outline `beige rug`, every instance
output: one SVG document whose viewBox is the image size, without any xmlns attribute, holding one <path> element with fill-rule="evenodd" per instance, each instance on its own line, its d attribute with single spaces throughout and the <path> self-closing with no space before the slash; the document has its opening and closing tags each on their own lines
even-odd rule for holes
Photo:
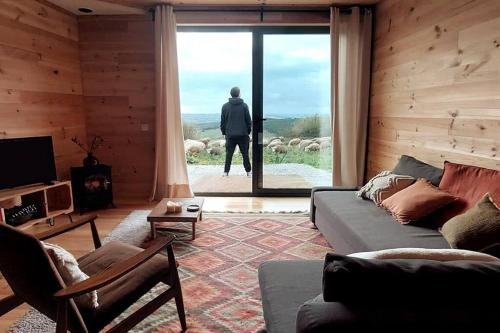
<svg viewBox="0 0 500 333">
<path fill-rule="evenodd" d="M 211 175 L 203 177 L 192 184 L 192 188 L 194 192 L 205 193 L 213 192 L 228 193 L 233 193 L 252 192 L 252 178 L 242 175 L 237 175 L 226 177 L 215 175 Z M 302 176 L 295 174 L 290 175 L 264 175 L 264 187 L 272 189 L 286 188 L 287 189 L 307 189 L 312 187 L 312 184 L 306 180 Z"/>
</svg>

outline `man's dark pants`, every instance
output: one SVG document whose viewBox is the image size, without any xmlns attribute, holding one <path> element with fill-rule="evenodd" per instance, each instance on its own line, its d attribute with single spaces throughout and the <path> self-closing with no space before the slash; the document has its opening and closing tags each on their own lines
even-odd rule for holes
<svg viewBox="0 0 500 333">
<path fill-rule="evenodd" d="M 236 136 L 226 137 L 226 155 L 224 172 L 228 173 L 230 170 L 232 159 L 236 145 L 238 146 L 243 158 L 243 164 L 246 172 L 251 172 L 251 166 L 249 156 L 249 143 L 250 141 L 249 136 L 245 135 L 246 136 Z"/>
</svg>

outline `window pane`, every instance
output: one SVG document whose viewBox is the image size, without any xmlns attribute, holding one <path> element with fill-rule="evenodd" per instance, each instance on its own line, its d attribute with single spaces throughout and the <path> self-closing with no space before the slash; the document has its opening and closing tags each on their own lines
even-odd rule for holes
<svg viewBox="0 0 500 333">
<path fill-rule="evenodd" d="M 306 34 L 264 35 L 264 78 L 263 89 L 264 123 L 264 165 L 263 188 L 309 188 L 320 185 L 332 185 L 331 161 L 332 155 L 331 144 L 330 99 L 330 48 L 329 35 L 321 34 L 314 35 Z"/>
<path fill-rule="evenodd" d="M 177 35 L 181 101 L 181 109 L 184 126 L 184 136 L 186 140 L 194 140 L 195 142 L 188 141 L 185 147 L 190 147 L 187 156 L 190 181 L 195 192 L 251 192 L 251 179 L 245 176 L 240 154 L 235 151 L 231 171 L 231 175 L 241 175 L 239 179 L 233 178 L 231 182 L 221 183 L 221 176 L 224 168 L 225 152 L 224 147 L 215 147 L 218 142 L 221 146 L 224 140 L 219 128 L 221 108 L 224 103 L 228 101 L 230 89 L 235 86 L 241 87 L 241 96 L 252 111 L 252 34 L 248 32 L 179 32 Z M 203 147 L 200 142 L 209 143 Z"/>
</svg>

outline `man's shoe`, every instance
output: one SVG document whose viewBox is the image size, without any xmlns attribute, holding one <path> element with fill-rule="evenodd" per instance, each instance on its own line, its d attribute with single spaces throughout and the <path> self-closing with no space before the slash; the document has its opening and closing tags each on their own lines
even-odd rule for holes
<svg viewBox="0 0 500 333">
<path fill-rule="evenodd" d="M 224 172 L 222 176 L 224 177 L 228 177 L 228 172 Z"/>
<path fill-rule="evenodd" d="M 252 177 L 252 172 L 248 172 L 246 173 L 247 177 Z"/>
</svg>

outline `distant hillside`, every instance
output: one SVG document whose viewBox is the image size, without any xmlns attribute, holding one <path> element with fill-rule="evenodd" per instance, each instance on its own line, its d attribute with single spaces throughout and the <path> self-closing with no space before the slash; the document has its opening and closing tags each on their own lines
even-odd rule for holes
<svg viewBox="0 0 500 333">
<path fill-rule="evenodd" d="M 218 113 L 205 114 L 189 113 L 183 113 L 182 116 L 183 120 L 190 123 L 202 124 L 207 123 L 220 122 L 220 114 Z M 266 119 L 280 120 L 285 119 L 292 119 L 305 118 L 311 115 L 296 116 L 290 117 L 285 117 L 277 115 L 265 115 Z"/>
<path fill-rule="evenodd" d="M 220 121 L 220 114 L 214 114 L 216 113 L 209 114 L 205 114 L 187 113 L 183 113 L 182 116 L 183 120 L 187 122 L 194 123 L 201 123 L 216 122 Z"/>
<path fill-rule="evenodd" d="M 219 129 L 220 123 L 220 115 L 216 114 L 183 114 L 183 121 L 188 124 L 197 128 L 199 133 L 198 136 L 202 137 L 219 138 L 222 136 Z M 318 116 L 300 117 L 295 117 L 287 118 L 272 116 L 266 116 L 266 120 L 264 126 L 265 137 L 280 136 L 289 138 L 298 134 L 299 133 L 293 133 L 293 129 L 296 129 L 296 125 L 300 122 L 304 120 L 317 117 Z M 319 120 L 319 126 L 322 127 L 321 133 L 328 133 L 324 135 L 329 135 L 329 121 L 326 119 Z"/>
</svg>

